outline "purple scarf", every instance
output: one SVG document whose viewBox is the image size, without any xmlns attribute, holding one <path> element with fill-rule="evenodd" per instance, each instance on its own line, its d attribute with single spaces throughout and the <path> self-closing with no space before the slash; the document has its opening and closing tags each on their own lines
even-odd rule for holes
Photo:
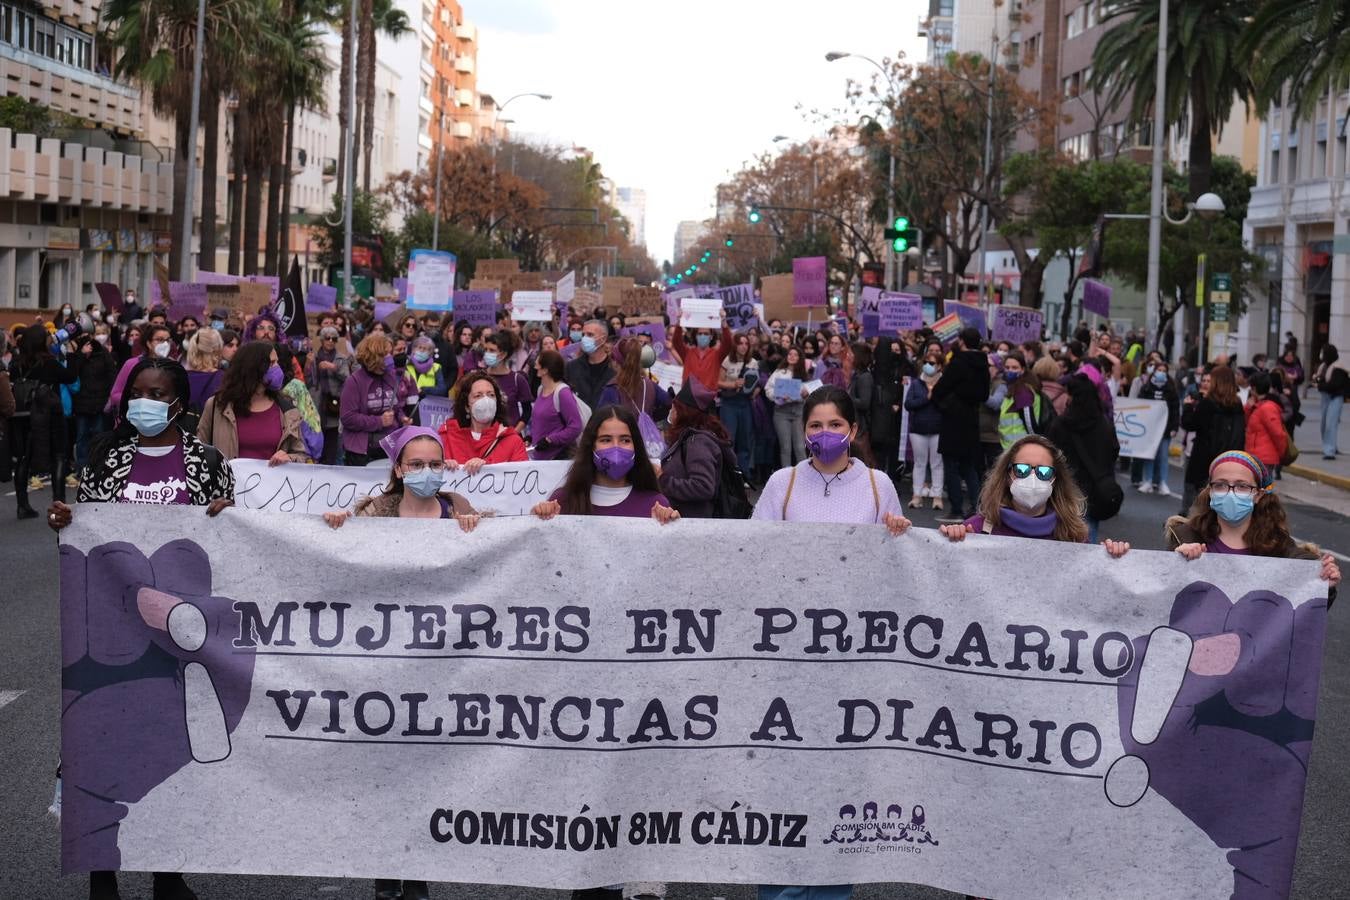
<svg viewBox="0 0 1350 900">
<path fill-rule="evenodd" d="M 435 355 L 428 357 L 425 363 L 420 363 L 410 356 L 409 360 L 410 364 L 419 375 L 428 373 L 435 364 Z"/>
<path fill-rule="evenodd" d="M 1027 537 L 1040 538 L 1051 536 L 1057 524 L 1057 514 L 1051 509 L 1047 509 L 1045 513 L 1040 516 L 1031 516 L 1004 506 L 1000 511 L 1000 523 Z"/>
</svg>

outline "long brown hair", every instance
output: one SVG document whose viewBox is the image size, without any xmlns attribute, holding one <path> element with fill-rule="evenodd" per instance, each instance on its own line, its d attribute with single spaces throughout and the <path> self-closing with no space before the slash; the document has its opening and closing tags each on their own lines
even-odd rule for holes
<svg viewBox="0 0 1350 900">
<path fill-rule="evenodd" d="M 645 379 L 641 362 L 641 343 L 636 337 L 628 336 L 619 341 L 615 349 L 615 357 L 620 361 L 615 377 L 615 381 L 622 395 L 635 407 L 641 408 L 645 397 Z"/>
<path fill-rule="evenodd" d="M 1210 373 L 1211 383 L 1208 398 L 1221 407 L 1240 407 L 1241 403 L 1233 370 L 1227 366 L 1217 366 Z"/>
<path fill-rule="evenodd" d="M 1244 538 L 1252 555 L 1283 558 L 1291 545 L 1295 543 L 1289 529 L 1286 513 L 1278 497 L 1272 492 L 1258 494 Z M 1210 490 L 1207 485 L 1198 495 L 1192 507 L 1187 525 L 1207 544 L 1219 539 L 1220 525 L 1217 514 L 1210 506 Z"/>
<path fill-rule="evenodd" d="M 1013 506 L 1010 489 L 1011 479 L 1010 470 L 1019 450 L 1028 445 L 1040 446 L 1049 452 L 1056 471 L 1052 493 L 1047 506 L 1056 513 L 1057 521 L 1053 534 L 1053 540 L 1069 542 L 1084 542 L 1090 532 L 1084 517 L 1087 502 L 1072 476 L 1071 466 L 1062 451 L 1050 441 L 1039 435 L 1028 435 L 1014 442 L 998 459 L 988 473 L 979 498 L 978 509 L 981 516 L 994 529 L 1001 523 L 1001 508 Z"/>
<path fill-rule="evenodd" d="M 591 487 L 595 484 L 596 472 L 593 456 L 600 427 L 605 421 L 619 419 L 630 429 L 636 461 L 627 478 L 634 490 L 658 493 L 659 489 L 657 476 L 648 455 L 635 414 L 623 405 L 609 405 L 596 410 L 589 420 L 578 442 L 577 450 L 564 481 L 558 490 L 562 513 L 570 515 L 590 515 L 593 510 L 590 498 Z"/>
</svg>

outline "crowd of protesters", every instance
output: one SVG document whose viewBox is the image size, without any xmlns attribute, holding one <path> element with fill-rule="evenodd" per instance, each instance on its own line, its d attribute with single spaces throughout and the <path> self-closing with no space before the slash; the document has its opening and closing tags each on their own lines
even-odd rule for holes
<svg viewBox="0 0 1350 900">
<path fill-rule="evenodd" d="M 1067 341 L 992 342 L 970 327 L 945 344 L 928 329 L 869 339 L 833 320 L 815 328 L 772 321 L 735 334 L 730 328 L 669 328 L 664 347 L 601 310 L 545 323 L 518 323 L 505 311 L 493 326 L 478 326 L 433 312 L 376 320 L 369 305 L 314 316 L 307 336 L 290 339 L 267 309 L 241 323 L 222 310 L 174 319 L 161 307 L 141 312 L 133 297 L 119 314 L 90 306 L 0 334 L 1 476 L 15 480 L 19 518 L 36 517 L 27 493 L 51 484 L 50 526 L 60 530 L 78 513 L 66 501 L 69 488 L 80 502 L 190 503 L 215 516 L 233 500 L 232 459 L 364 466 L 387 459 L 391 477 L 384 493 L 326 519 L 336 529 L 351 515 L 453 519 L 469 532 L 480 518 L 466 498 L 443 489 L 449 471 L 531 459 L 572 461 L 563 483 L 533 511 L 541 519 L 575 515 L 651 517 L 666 526 L 686 517 L 878 524 L 899 535 L 911 526 L 904 509 L 931 505 L 950 541 L 978 533 L 1091 543 L 1126 500 L 1119 472 L 1141 493 L 1179 494 L 1180 514 L 1166 523 L 1167 543 L 1190 560 L 1208 552 L 1322 559 L 1322 575 L 1334 586 L 1341 577 L 1333 559 L 1293 540 L 1273 485 L 1291 459 L 1305 373 L 1293 344 L 1276 360 L 1168 360 L 1135 337 L 1081 328 Z M 1160 400 L 1167 408 L 1164 437 L 1153 458 L 1122 462 L 1112 412 L 1121 396 Z M 1325 346 L 1310 378 L 1323 395 L 1323 454 L 1333 457 L 1341 402 L 1350 387 L 1335 347 Z M 848 886 L 811 889 L 763 886 L 760 897 L 848 897 Z M 180 875 L 156 875 L 156 898 L 194 897 Z M 422 882 L 381 881 L 377 896 L 426 897 Z M 95 872 L 90 897 L 117 897 L 115 875 Z M 658 360 L 683 367 L 679 384 L 660 384 L 652 372 Z M 428 418 L 426 398 L 445 398 L 440 422 Z M 1106 555 L 1121 557 L 1130 545 L 1105 539 Z M 577 892 L 580 897 L 618 897 L 613 888 Z M 1170 459 L 1175 443 L 1184 465 L 1174 476 Z"/>
</svg>

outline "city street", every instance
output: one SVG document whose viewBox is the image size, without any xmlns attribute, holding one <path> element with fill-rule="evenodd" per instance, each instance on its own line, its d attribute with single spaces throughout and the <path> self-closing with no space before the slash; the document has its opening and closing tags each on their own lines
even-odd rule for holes
<svg viewBox="0 0 1350 900">
<path fill-rule="evenodd" d="M 49 813 L 59 741 L 59 669 L 56 540 L 41 520 L 17 522 L 13 517 L 12 484 L 0 491 L 0 571 L 4 572 L 0 598 L 6 617 L 7 648 L 0 662 L 0 791 L 6 799 L 6 814 L 0 821 L 0 842 L 4 863 L 0 868 L 0 899 L 83 898 L 84 876 L 61 878 L 59 870 L 59 828 Z M 1350 880 L 1350 859 L 1344 852 L 1344 838 L 1350 830 L 1350 630 L 1343 609 L 1333 608 L 1322 681 L 1317 736 L 1314 746 L 1293 895 L 1298 898 L 1344 897 Z M 1316 542 L 1339 555 L 1343 567 L 1350 568 L 1350 494 L 1287 476 L 1280 484 L 1297 538 Z M 197 875 L 188 880 L 204 900 L 284 900 L 288 898 L 369 898 L 374 894 L 369 882 L 314 878 L 276 878 Z M 1128 493 L 1121 516 L 1103 525 L 1102 535 L 1128 540 L 1137 548 L 1161 548 L 1161 522 L 1177 509 L 1178 499 Z M 471 885 L 434 885 L 431 893 L 437 898 L 563 898 L 563 892 Z M 671 885 L 667 896 L 675 900 L 716 898 L 751 900 L 752 887 L 728 885 Z M 928 887 L 874 885 L 857 888 L 858 899 L 952 897 Z M 130 874 L 123 877 L 123 898 L 149 898 L 149 875 Z M 919 527 L 933 527 L 931 509 L 910 512 Z M 33 495 L 34 506 L 45 510 L 50 495 L 45 491 Z M 1171 481 L 1175 487 L 1181 478 L 1174 466 Z M 259 827 L 266 827 L 266 810 L 261 810 Z M 1105 885 L 1101 897 L 1115 896 Z"/>
</svg>

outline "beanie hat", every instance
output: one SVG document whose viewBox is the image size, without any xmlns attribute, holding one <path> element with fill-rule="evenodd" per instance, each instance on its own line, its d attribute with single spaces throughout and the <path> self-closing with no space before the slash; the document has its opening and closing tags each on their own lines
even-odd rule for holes
<svg viewBox="0 0 1350 900">
<path fill-rule="evenodd" d="M 1243 466 L 1251 471 L 1257 482 L 1259 490 L 1263 493 L 1269 493 L 1274 491 L 1273 479 L 1269 469 L 1258 459 L 1245 451 L 1231 450 L 1218 454 L 1210 465 L 1209 474 L 1211 478 L 1219 465 L 1226 463 L 1235 463 Z"/>
</svg>

